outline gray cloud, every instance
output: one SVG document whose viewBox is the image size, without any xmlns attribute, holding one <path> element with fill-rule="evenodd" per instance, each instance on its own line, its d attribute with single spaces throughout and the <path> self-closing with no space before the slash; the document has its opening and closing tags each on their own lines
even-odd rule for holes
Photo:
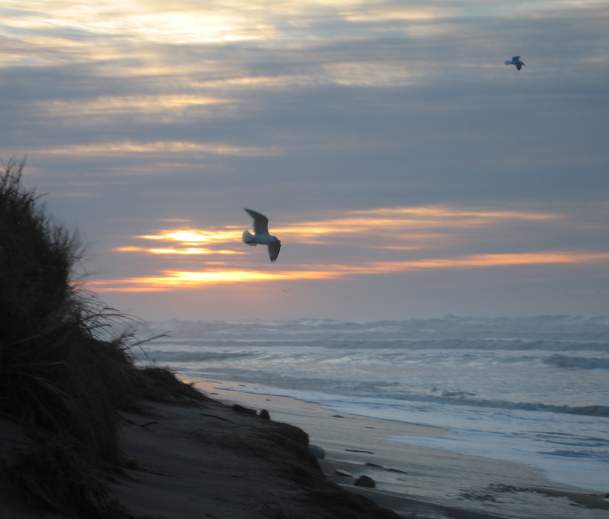
<svg viewBox="0 0 609 519">
<path fill-rule="evenodd" d="M 497 207 L 519 204 L 544 208 L 555 206 L 568 207 L 569 230 L 516 224 L 478 236 L 488 250 L 528 250 L 535 247 L 596 249 L 608 246 L 601 216 L 606 214 L 609 154 L 605 141 L 609 130 L 609 41 L 606 36 L 609 8 L 601 3 L 529 3 L 449 2 L 410 2 L 411 14 L 401 12 L 404 2 L 380 2 L 373 11 L 363 4 L 313 6 L 286 4 L 284 12 L 250 13 L 257 26 L 237 28 L 249 37 L 241 41 L 174 41 L 163 33 L 146 35 L 144 26 L 105 14 L 117 27 L 111 30 L 67 16 L 57 27 L 34 22 L 43 14 L 34 9 L 4 9 L 0 30 L 3 52 L 0 61 L 0 145 L 2 157 L 28 155 L 27 181 L 49 194 L 48 205 L 60 219 L 79 224 L 106 276 L 123 276 L 138 268 L 153 269 L 154 261 L 143 265 L 135 258 L 118 258 L 109 251 L 126 237 L 156 227 L 162 218 L 181 217 L 209 225 L 240 222 L 241 207 L 253 201 L 284 219 L 335 209 L 445 203 Z M 521 53 L 527 65 L 521 74 L 503 65 L 503 59 Z M 199 143 L 194 149 L 154 148 L 154 143 Z M 328 254 L 327 249 L 306 249 L 301 252 L 310 260 Z M 232 13 L 224 4 L 210 4 L 208 12 Z M 182 2 L 174 12 L 198 9 L 198 3 Z M 138 151 L 119 150 L 125 144 L 151 148 Z M 155 3 L 144 2 L 143 13 L 155 13 Z M 209 146 L 225 146 L 233 152 L 209 152 Z M 542 282 L 548 301 L 557 294 Z M 337 261 L 353 252 L 336 250 Z M 86 152 L 82 146 L 96 146 L 97 152 Z"/>
</svg>

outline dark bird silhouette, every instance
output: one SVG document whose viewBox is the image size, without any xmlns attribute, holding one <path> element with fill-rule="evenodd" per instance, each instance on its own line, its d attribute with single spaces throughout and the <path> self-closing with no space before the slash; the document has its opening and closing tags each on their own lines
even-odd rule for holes
<svg viewBox="0 0 609 519">
<path fill-rule="evenodd" d="M 520 56 L 515 56 L 510 60 L 506 60 L 505 63 L 507 65 L 514 65 L 519 71 L 525 66 L 525 62 L 521 61 Z"/>
<path fill-rule="evenodd" d="M 244 210 L 253 218 L 254 235 L 247 230 L 243 231 L 243 242 L 248 245 L 253 246 L 260 244 L 263 245 L 267 245 L 270 261 L 273 262 L 277 259 L 281 248 L 281 241 L 275 236 L 269 234 L 268 227 L 268 219 L 265 215 L 253 210 L 245 208 Z"/>
</svg>

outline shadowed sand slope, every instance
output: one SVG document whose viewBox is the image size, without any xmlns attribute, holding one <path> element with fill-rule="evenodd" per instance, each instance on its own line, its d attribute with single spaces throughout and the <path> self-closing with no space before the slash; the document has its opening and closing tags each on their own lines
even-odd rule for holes
<svg viewBox="0 0 609 519">
<path fill-rule="evenodd" d="M 316 461 L 307 451 L 308 435 L 298 428 L 236 411 L 231 407 L 209 400 L 193 406 L 150 404 L 145 415 L 129 415 L 122 431 L 122 443 L 125 454 L 136 468 L 127 471 L 127 477 L 113 484 L 112 493 L 131 515 L 163 519 L 222 518 L 240 519 L 271 518 L 275 519 L 336 518 L 397 519 L 399 515 L 378 506 L 370 500 L 350 493 L 325 478 Z"/>
</svg>

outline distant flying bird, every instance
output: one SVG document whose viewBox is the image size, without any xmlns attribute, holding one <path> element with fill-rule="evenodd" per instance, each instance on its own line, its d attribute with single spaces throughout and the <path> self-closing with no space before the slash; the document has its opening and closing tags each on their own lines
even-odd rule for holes
<svg viewBox="0 0 609 519">
<path fill-rule="evenodd" d="M 268 219 L 265 215 L 253 210 L 245 208 L 244 210 L 253 218 L 254 235 L 252 235 L 247 229 L 243 233 L 243 242 L 248 245 L 253 246 L 260 244 L 268 246 L 269 257 L 271 262 L 274 262 L 277 258 L 279 254 L 281 246 L 281 241 L 275 236 L 269 234 L 268 229 Z"/>
<path fill-rule="evenodd" d="M 505 65 L 513 65 L 520 71 L 525 64 L 522 60 L 521 62 L 520 56 L 513 56 L 511 60 L 507 60 L 505 61 Z"/>
</svg>

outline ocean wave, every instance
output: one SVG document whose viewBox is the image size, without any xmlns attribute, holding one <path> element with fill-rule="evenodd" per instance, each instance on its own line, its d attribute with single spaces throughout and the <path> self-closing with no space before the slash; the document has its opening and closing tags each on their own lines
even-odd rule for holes
<svg viewBox="0 0 609 519">
<path fill-rule="evenodd" d="M 551 340 L 508 338 L 442 338 L 426 339 L 406 337 L 395 338 L 389 337 L 369 337 L 365 335 L 354 337 L 335 336 L 333 337 L 313 335 L 306 337 L 283 336 L 277 333 L 277 336 L 255 337 L 250 336 L 222 338 L 212 337 L 191 339 L 185 338 L 167 338 L 157 344 L 180 347 L 183 343 L 195 346 L 220 348 L 229 347 L 241 348 L 258 347 L 301 347 L 327 349 L 404 351 L 425 350 L 453 350 L 504 351 L 526 352 L 533 351 L 609 351 L 609 341 L 569 340 Z"/>
<path fill-rule="evenodd" d="M 436 387 L 432 388 L 432 392 L 440 394 L 425 394 L 393 391 L 389 384 L 383 385 L 370 385 L 368 389 L 375 388 L 366 395 L 361 393 L 357 396 L 377 397 L 382 389 L 383 398 L 399 401 L 424 402 L 451 405 L 520 411 L 546 412 L 602 417 L 609 417 L 609 405 L 591 405 L 575 406 L 543 403 L 539 402 L 518 402 L 495 399 L 474 398 L 474 393 L 458 390 L 441 390 Z"/>
<path fill-rule="evenodd" d="M 591 436 L 579 434 L 564 433 L 560 433 L 549 431 L 545 431 L 541 432 L 534 432 L 535 438 L 552 445 L 560 445 L 563 450 L 565 446 L 576 447 L 580 449 L 583 447 L 590 449 L 597 449 L 601 448 L 609 452 L 609 438 L 604 438 L 596 436 Z"/>
<path fill-rule="evenodd" d="M 211 361 L 234 360 L 256 356 L 258 353 L 250 352 L 207 352 L 185 351 L 164 351 L 160 350 L 152 351 L 137 350 L 132 353 L 136 360 L 141 361 L 172 362 L 200 362 Z"/>
<path fill-rule="evenodd" d="M 588 459 L 592 458 L 598 460 L 605 461 L 609 461 L 609 451 L 593 452 L 586 450 L 554 450 L 552 451 L 540 451 L 539 454 L 559 457 L 570 458 Z"/>
<path fill-rule="evenodd" d="M 609 334 L 609 316 L 588 317 L 561 315 L 547 315 L 513 318 L 477 318 L 452 316 L 430 319 L 411 319 L 396 321 L 379 321 L 361 322 L 306 319 L 287 321 L 243 321 L 239 322 L 217 321 L 192 321 L 174 320 L 157 322 L 141 323 L 134 330 L 138 335 L 147 336 L 169 332 L 172 338 L 247 339 L 253 337 L 259 338 L 311 339 L 348 340 L 354 338 L 372 341 L 380 339 L 413 340 L 466 338 L 470 340 L 506 340 L 518 339 L 526 342 L 538 340 L 547 343 L 571 342 L 575 345 L 582 342 L 592 344 L 602 341 L 606 348 Z"/>
<path fill-rule="evenodd" d="M 609 358 L 595 358 L 571 356 L 556 354 L 544 359 L 545 363 L 552 366 L 562 368 L 596 369 L 609 369 Z"/>
<path fill-rule="evenodd" d="M 439 396 L 416 394 L 412 395 L 395 393 L 391 394 L 385 393 L 384 396 L 398 401 L 424 402 L 450 405 L 474 407 L 516 411 L 548 412 L 562 414 L 569 414 L 602 417 L 609 417 L 609 406 L 603 405 L 595 405 L 575 406 L 551 404 L 547 404 L 539 402 L 517 402 L 501 400 L 470 398 L 466 392 L 456 391 L 443 391 Z"/>
<path fill-rule="evenodd" d="M 327 379 L 315 377 L 289 376 L 256 370 L 225 367 L 206 367 L 197 374 L 203 378 L 207 377 L 258 384 L 262 383 L 267 387 L 279 388 L 290 391 L 297 399 L 299 393 L 319 392 L 328 396 L 336 395 L 343 401 L 364 404 L 371 399 L 379 406 L 384 407 L 404 408 L 404 402 L 476 407 L 501 410 L 543 412 L 601 417 L 609 417 L 609 405 L 590 405 L 576 406 L 552 404 L 537 402 L 518 402 L 495 399 L 476 398 L 472 392 L 451 388 L 444 389 L 435 386 L 431 388 L 431 394 L 406 390 L 399 383 L 386 380 L 367 381 L 355 380 Z"/>
<path fill-rule="evenodd" d="M 416 400 L 436 401 L 449 404 L 456 405 L 514 410 L 550 412 L 562 414 L 569 414 L 593 416 L 604 417 L 609 417 L 609 406 L 603 405 L 571 406 L 567 405 L 547 404 L 536 402 L 515 402 L 499 400 L 488 400 L 463 397 L 458 394 L 455 398 L 449 397 L 445 394 L 439 397 L 430 397 L 414 398 Z M 413 398 L 406 398 L 409 400 Z"/>
<path fill-rule="evenodd" d="M 475 396 L 475 394 L 476 393 L 459 390 L 443 390 L 441 394 L 442 397 L 447 398 L 462 398 Z"/>
</svg>

